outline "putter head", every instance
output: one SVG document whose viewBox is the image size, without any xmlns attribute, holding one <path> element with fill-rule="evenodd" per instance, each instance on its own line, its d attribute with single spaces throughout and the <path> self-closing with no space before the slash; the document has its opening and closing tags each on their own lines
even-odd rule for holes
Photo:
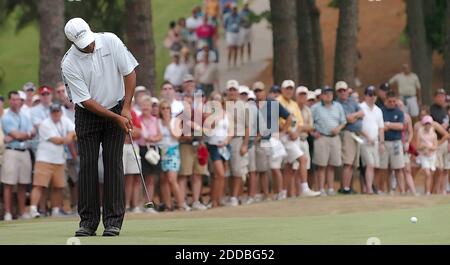
<svg viewBox="0 0 450 265">
<path fill-rule="evenodd" d="M 148 202 L 144 204 L 144 208 L 146 209 L 155 208 L 155 206 L 153 202 Z"/>
</svg>

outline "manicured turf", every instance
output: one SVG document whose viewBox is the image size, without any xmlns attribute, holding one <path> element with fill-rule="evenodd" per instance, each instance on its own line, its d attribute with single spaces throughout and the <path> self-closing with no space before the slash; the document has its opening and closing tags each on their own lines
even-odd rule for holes
<svg viewBox="0 0 450 265">
<path fill-rule="evenodd" d="M 450 231 L 449 227 L 450 213 L 450 205 L 446 202 L 423 208 L 416 208 L 389 210 L 380 210 L 373 212 L 340 213 L 336 213 L 304 216 L 300 213 L 296 216 L 286 216 L 282 217 L 270 216 L 270 208 L 278 205 L 277 203 L 261 204 L 265 213 L 265 217 L 237 217 L 234 213 L 232 218 L 226 218 L 226 211 L 234 211 L 225 209 L 223 218 L 200 217 L 202 214 L 185 213 L 180 215 L 154 218 L 150 216 L 129 217 L 125 221 L 121 236 L 117 238 L 103 238 L 99 236 L 91 238 L 81 238 L 81 244 L 348 244 L 365 245 L 369 237 L 376 237 L 380 239 L 382 244 L 450 244 Z M 46 219 L 42 220 L 8 223 L 0 222 L 0 244 L 65 244 L 67 239 L 72 236 L 77 224 L 76 220 Z M 419 220 L 415 225 L 410 222 L 411 216 L 416 216 Z M 98 234 L 102 233 L 103 229 L 99 227 Z M 365 204 L 364 199 L 360 199 L 360 203 Z"/>
<path fill-rule="evenodd" d="M 2 70 L 5 72 L 5 79 L 0 85 L 0 94 L 4 95 L 9 91 L 15 89 L 19 89 L 25 82 L 30 81 L 37 83 L 38 79 L 39 51 L 39 35 L 37 26 L 35 23 L 25 28 L 16 35 L 15 28 L 16 14 L 12 14 L 5 25 L 0 26 L 0 78 Z M 186 17 L 190 16 L 192 7 L 203 2 L 200 0 L 173 0 L 169 1 L 163 0 L 152 0 L 153 16 L 156 51 L 156 67 L 158 78 L 158 84 L 162 82 L 164 68 L 170 61 L 168 52 L 163 46 L 163 41 L 167 32 L 170 20 L 178 20 L 179 17 Z"/>
</svg>

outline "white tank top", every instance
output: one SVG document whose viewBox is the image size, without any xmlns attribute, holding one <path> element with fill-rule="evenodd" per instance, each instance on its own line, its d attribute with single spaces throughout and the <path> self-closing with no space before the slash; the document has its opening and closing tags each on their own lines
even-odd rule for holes
<svg viewBox="0 0 450 265">
<path fill-rule="evenodd" d="M 215 127 L 211 132 L 211 136 L 207 136 L 206 139 L 207 143 L 211 145 L 217 145 L 221 144 L 226 141 L 227 137 L 228 137 L 229 121 L 226 115 L 224 115 L 224 117 L 220 120 L 218 122 Z"/>
</svg>

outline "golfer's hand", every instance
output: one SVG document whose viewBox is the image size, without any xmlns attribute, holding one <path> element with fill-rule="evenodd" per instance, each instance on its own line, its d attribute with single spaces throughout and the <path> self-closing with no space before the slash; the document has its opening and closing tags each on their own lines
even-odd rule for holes
<svg viewBox="0 0 450 265">
<path fill-rule="evenodd" d="M 121 116 L 126 118 L 131 121 L 132 119 L 132 117 L 130 109 L 124 107 L 122 110 L 121 115 Z"/>
<path fill-rule="evenodd" d="M 116 122 L 125 132 L 127 135 L 133 128 L 131 122 L 128 118 L 121 116 L 117 116 L 116 118 Z"/>
</svg>

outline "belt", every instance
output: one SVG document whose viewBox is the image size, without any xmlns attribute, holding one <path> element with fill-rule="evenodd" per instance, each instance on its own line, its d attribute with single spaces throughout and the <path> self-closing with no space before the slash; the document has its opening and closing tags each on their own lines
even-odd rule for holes
<svg viewBox="0 0 450 265">
<path fill-rule="evenodd" d="M 28 151 L 28 149 L 24 149 L 16 148 L 6 147 L 7 150 L 11 150 L 23 152 Z"/>
<path fill-rule="evenodd" d="M 320 133 L 321 136 L 326 137 L 332 138 L 336 136 L 334 135 L 329 135 Z"/>
</svg>

